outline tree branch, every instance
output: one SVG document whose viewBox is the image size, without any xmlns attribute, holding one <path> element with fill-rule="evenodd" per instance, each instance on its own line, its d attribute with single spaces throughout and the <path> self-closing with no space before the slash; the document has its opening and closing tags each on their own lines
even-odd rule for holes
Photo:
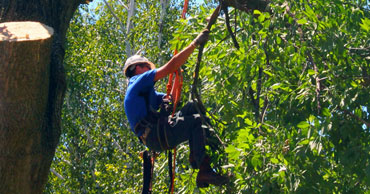
<svg viewBox="0 0 370 194">
<path fill-rule="evenodd" d="M 319 115 L 321 111 L 320 96 L 321 86 L 318 70 L 316 63 L 315 63 L 311 54 L 311 53 L 308 52 L 308 55 L 310 63 L 313 65 L 313 68 L 315 72 L 315 78 L 316 86 L 316 90 L 315 88 L 316 93 L 317 109 Z"/>
<path fill-rule="evenodd" d="M 249 90 L 249 94 L 253 105 L 255 110 L 256 115 L 258 111 L 259 113 L 259 108 L 257 103 L 254 97 L 254 91 L 250 86 Z M 255 115 L 255 118 L 258 123 L 258 116 Z"/>
<path fill-rule="evenodd" d="M 120 0 L 117 1 L 127 10 L 130 9 Z"/>
<path fill-rule="evenodd" d="M 103 1 L 108 8 L 109 10 L 113 16 L 118 22 L 122 30 L 122 33 L 124 28 L 125 30 L 125 28 L 123 24 L 119 18 L 114 12 L 112 8 L 106 0 L 103 0 Z"/>
<path fill-rule="evenodd" d="M 269 102 L 267 96 L 265 96 L 264 101 L 264 107 L 262 109 L 262 114 L 260 118 L 262 124 L 263 122 L 264 124 L 264 118 L 269 105 Z"/>
<path fill-rule="evenodd" d="M 238 49 L 240 48 L 235 36 L 230 25 L 230 20 L 228 11 L 228 7 L 226 5 L 223 0 L 220 0 L 220 2 L 222 9 L 224 12 L 225 13 L 226 25 L 229 33 L 232 38 L 232 40 L 234 44 L 234 46 Z"/>
<path fill-rule="evenodd" d="M 205 43 L 200 45 L 198 54 L 197 61 L 194 73 L 191 95 L 192 100 L 194 101 L 196 106 L 195 106 L 199 114 L 202 121 L 202 123 L 207 124 L 209 128 L 211 128 L 210 123 L 206 121 L 202 113 L 206 113 L 206 109 L 204 106 L 199 95 L 197 85 L 198 87 L 199 73 L 201 60 Z M 218 6 L 212 14 L 207 25 L 206 29 L 210 30 L 212 26 L 216 21 L 219 15 L 221 7 L 219 4 Z M 221 145 L 225 145 L 224 144 L 221 140 L 217 134 L 214 134 L 217 138 Z"/>
<path fill-rule="evenodd" d="M 52 168 L 50 168 L 50 171 L 56 176 L 62 180 L 64 180 L 66 179 Z"/>
<path fill-rule="evenodd" d="M 344 112 L 344 113 L 350 116 L 360 122 L 364 124 L 369 128 L 370 128 L 370 122 L 366 121 L 363 119 L 359 117 L 353 113 L 347 110 L 340 109 Z"/>
<path fill-rule="evenodd" d="M 257 93 L 256 104 L 257 106 L 256 119 L 257 117 L 256 121 L 259 122 L 258 117 L 259 119 L 260 114 L 259 109 L 260 111 L 260 97 L 262 86 L 262 81 L 263 67 L 259 67 L 258 77 L 257 84 Z"/>
</svg>

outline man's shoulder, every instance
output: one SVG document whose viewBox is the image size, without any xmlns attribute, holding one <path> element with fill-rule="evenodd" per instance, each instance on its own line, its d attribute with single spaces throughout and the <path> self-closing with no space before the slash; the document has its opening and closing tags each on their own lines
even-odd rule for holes
<svg viewBox="0 0 370 194">
<path fill-rule="evenodd" d="M 131 84 L 138 81 L 154 81 L 154 77 L 156 73 L 156 69 L 152 69 L 154 70 L 150 70 L 138 75 L 136 75 L 130 78 L 129 83 Z"/>
</svg>

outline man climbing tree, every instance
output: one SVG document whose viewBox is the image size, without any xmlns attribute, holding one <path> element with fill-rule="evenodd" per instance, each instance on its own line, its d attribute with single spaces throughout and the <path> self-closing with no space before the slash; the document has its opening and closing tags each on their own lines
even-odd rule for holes
<svg viewBox="0 0 370 194">
<path fill-rule="evenodd" d="M 155 91 L 154 84 L 159 80 L 174 72 L 185 63 L 188 58 L 197 46 L 208 41 L 209 30 L 203 30 L 192 43 L 176 55 L 160 68 L 156 69 L 154 64 L 144 57 L 135 55 L 127 59 L 124 68 L 124 73 L 129 79 L 129 83 L 124 101 L 125 111 L 132 130 L 142 143 L 146 145 L 150 150 L 157 151 L 164 151 L 175 147 L 182 142 L 189 141 L 190 153 L 189 160 L 192 167 L 199 170 L 196 181 L 198 187 L 206 187 L 210 184 L 217 185 L 222 185 L 228 182 L 228 178 L 220 175 L 214 172 L 210 165 L 210 158 L 205 153 L 205 130 L 202 126 L 202 122 L 194 103 L 190 102 L 183 107 L 174 117 L 169 117 L 168 114 L 158 113 L 157 111 L 166 101 L 165 94 Z"/>
</svg>

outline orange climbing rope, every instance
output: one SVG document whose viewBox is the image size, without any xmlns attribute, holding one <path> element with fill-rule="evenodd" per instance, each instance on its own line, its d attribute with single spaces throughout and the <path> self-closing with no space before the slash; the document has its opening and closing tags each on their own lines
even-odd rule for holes
<svg viewBox="0 0 370 194">
<path fill-rule="evenodd" d="M 175 73 L 175 81 L 173 81 L 173 74 L 170 74 L 167 86 L 167 97 L 169 98 L 171 91 L 175 91 L 173 93 L 172 99 L 173 104 L 172 117 L 174 116 L 178 102 L 180 101 L 182 85 L 183 83 L 183 77 L 181 73 L 183 69 L 179 68 Z M 174 154 L 172 169 L 171 190 L 171 194 L 173 194 L 174 190 L 175 169 L 176 159 L 176 147 L 172 150 L 174 151 L 173 156 Z M 185 0 L 181 16 L 182 19 L 185 19 L 186 12 L 187 12 L 189 0 Z M 174 54 L 175 56 L 178 52 L 175 48 Z"/>
</svg>

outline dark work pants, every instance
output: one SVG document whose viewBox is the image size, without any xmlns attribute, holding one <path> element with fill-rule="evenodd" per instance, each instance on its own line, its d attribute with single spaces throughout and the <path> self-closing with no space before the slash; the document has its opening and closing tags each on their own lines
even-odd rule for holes
<svg viewBox="0 0 370 194">
<path fill-rule="evenodd" d="M 185 141 L 189 141 L 190 154 L 192 155 L 194 160 L 196 164 L 193 164 L 193 168 L 199 168 L 199 167 L 205 156 L 205 136 L 204 131 L 199 113 L 197 111 L 193 102 L 189 102 L 179 111 L 175 114 L 174 118 L 172 118 L 170 123 L 164 121 L 159 130 L 165 130 L 168 142 L 169 147 L 173 148 Z M 146 139 L 146 146 L 150 149 L 156 151 L 163 151 L 163 147 L 159 144 L 156 124 L 151 130 Z"/>
</svg>

